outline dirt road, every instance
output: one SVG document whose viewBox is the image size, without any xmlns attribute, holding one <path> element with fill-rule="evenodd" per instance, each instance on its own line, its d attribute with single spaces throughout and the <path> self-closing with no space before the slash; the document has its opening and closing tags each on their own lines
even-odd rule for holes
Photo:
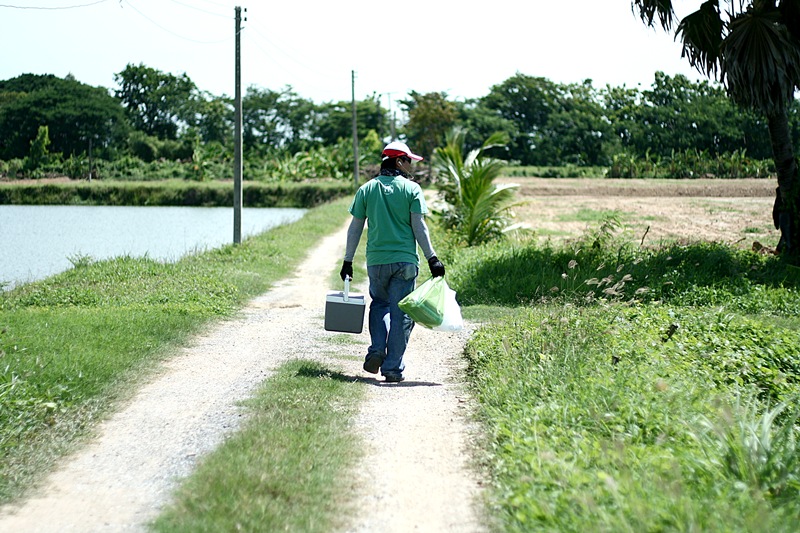
<svg viewBox="0 0 800 533">
<path fill-rule="evenodd" d="M 180 479 L 190 473 L 197 461 L 240 425 L 241 411 L 235 406 L 282 363 L 292 358 L 317 357 L 332 360 L 323 325 L 324 303 L 330 269 L 340 262 L 345 241 L 344 227 L 321 242 L 293 276 L 250 303 L 238 318 L 220 324 L 165 363 L 159 376 L 140 390 L 128 404 L 99 427 L 97 439 L 66 460 L 27 501 L 0 509 L 0 532 L 116 532 L 143 531 L 167 501 Z M 459 356 L 468 333 L 442 333 L 416 328 L 407 355 L 406 382 L 386 385 L 363 372 L 360 362 L 334 359 L 343 372 L 372 385 L 356 421 L 356 431 L 363 437 L 368 454 L 358 471 L 354 494 L 364 514 L 352 517 L 348 532 L 483 531 L 477 503 L 480 493 L 479 481 L 469 466 L 469 426 L 466 397 L 459 383 Z M 362 356 L 369 339 L 365 330 L 355 342 L 341 346 L 339 355 Z"/>
</svg>

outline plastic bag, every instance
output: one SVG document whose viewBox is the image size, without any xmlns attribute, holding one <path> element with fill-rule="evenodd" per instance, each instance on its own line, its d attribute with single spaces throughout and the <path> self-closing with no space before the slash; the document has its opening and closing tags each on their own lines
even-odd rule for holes
<svg viewBox="0 0 800 533">
<path fill-rule="evenodd" d="M 446 285 L 443 277 L 435 277 L 427 280 L 401 300 L 398 305 L 413 321 L 426 327 L 431 328 L 441 325 L 444 317 L 445 303 L 445 291 Z"/>
<path fill-rule="evenodd" d="M 427 280 L 399 302 L 399 307 L 415 322 L 425 327 L 438 331 L 458 331 L 464 326 L 460 308 L 456 300 L 456 292 L 449 287 L 443 277 L 435 277 Z"/>
<path fill-rule="evenodd" d="M 445 296 L 443 318 L 442 323 L 438 326 L 431 328 L 437 331 L 460 331 L 463 327 L 463 320 L 460 307 L 457 302 L 456 297 L 456 292 L 453 290 L 444 282 L 445 290 Z"/>
</svg>

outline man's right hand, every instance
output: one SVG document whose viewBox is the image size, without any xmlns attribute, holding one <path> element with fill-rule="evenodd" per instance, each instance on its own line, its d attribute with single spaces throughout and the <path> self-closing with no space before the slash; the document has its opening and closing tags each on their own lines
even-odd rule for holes
<svg viewBox="0 0 800 533">
<path fill-rule="evenodd" d="M 340 271 L 340 276 L 343 282 L 347 278 L 345 277 L 353 278 L 353 269 L 351 261 L 343 261 L 342 267 Z"/>
</svg>

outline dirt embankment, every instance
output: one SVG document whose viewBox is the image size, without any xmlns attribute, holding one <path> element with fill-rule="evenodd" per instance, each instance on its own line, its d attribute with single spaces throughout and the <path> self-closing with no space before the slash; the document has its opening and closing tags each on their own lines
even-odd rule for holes
<svg viewBox="0 0 800 533">
<path fill-rule="evenodd" d="M 564 179 L 525 177 L 505 177 L 497 181 L 501 183 L 516 183 L 520 185 L 520 195 L 525 196 L 588 196 L 661 197 L 768 197 L 774 198 L 777 185 L 776 181 L 771 179 L 681 179 L 669 180 L 568 178 Z"/>
</svg>

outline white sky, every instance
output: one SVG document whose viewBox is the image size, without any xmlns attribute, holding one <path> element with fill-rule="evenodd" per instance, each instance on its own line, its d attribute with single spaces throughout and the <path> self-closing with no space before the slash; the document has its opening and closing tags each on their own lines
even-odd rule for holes
<svg viewBox="0 0 800 533">
<path fill-rule="evenodd" d="M 445 91 L 451 99 L 480 97 L 516 73 L 544 77 L 558 83 L 578 83 L 589 77 L 597 88 L 608 85 L 649 88 L 658 69 L 672 76 L 681 73 L 694 80 L 705 79 L 682 58 L 680 45 L 662 30 L 646 28 L 631 10 L 631 0 L 495 0 L 488 2 L 445 0 L 405 0 L 400 2 L 359 0 L 283 0 L 275 2 L 253 2 L 217 0 L 0 0 L 0 79 L 5 80 L 26 73 L 72 75 L 80 82 L 115 89 L 114 74 L 123 70 L 128 63 L 140 64 L 177 75 L 185 72 L 201 90 L 217 95 L 234 95 L 234 6 L 246 8 L 242 37 L 242 85 L 278 90 L 290 85 L 299 96 L 319 103 L 351 99 L 351 71 L 356 71 L 355 94 L 358 100 L 377 92 L 387 108 L 413 90 L 420 92 Z M 674 0 L 679 16 L 698 8 L 701 0 Z"/>
</svg>

